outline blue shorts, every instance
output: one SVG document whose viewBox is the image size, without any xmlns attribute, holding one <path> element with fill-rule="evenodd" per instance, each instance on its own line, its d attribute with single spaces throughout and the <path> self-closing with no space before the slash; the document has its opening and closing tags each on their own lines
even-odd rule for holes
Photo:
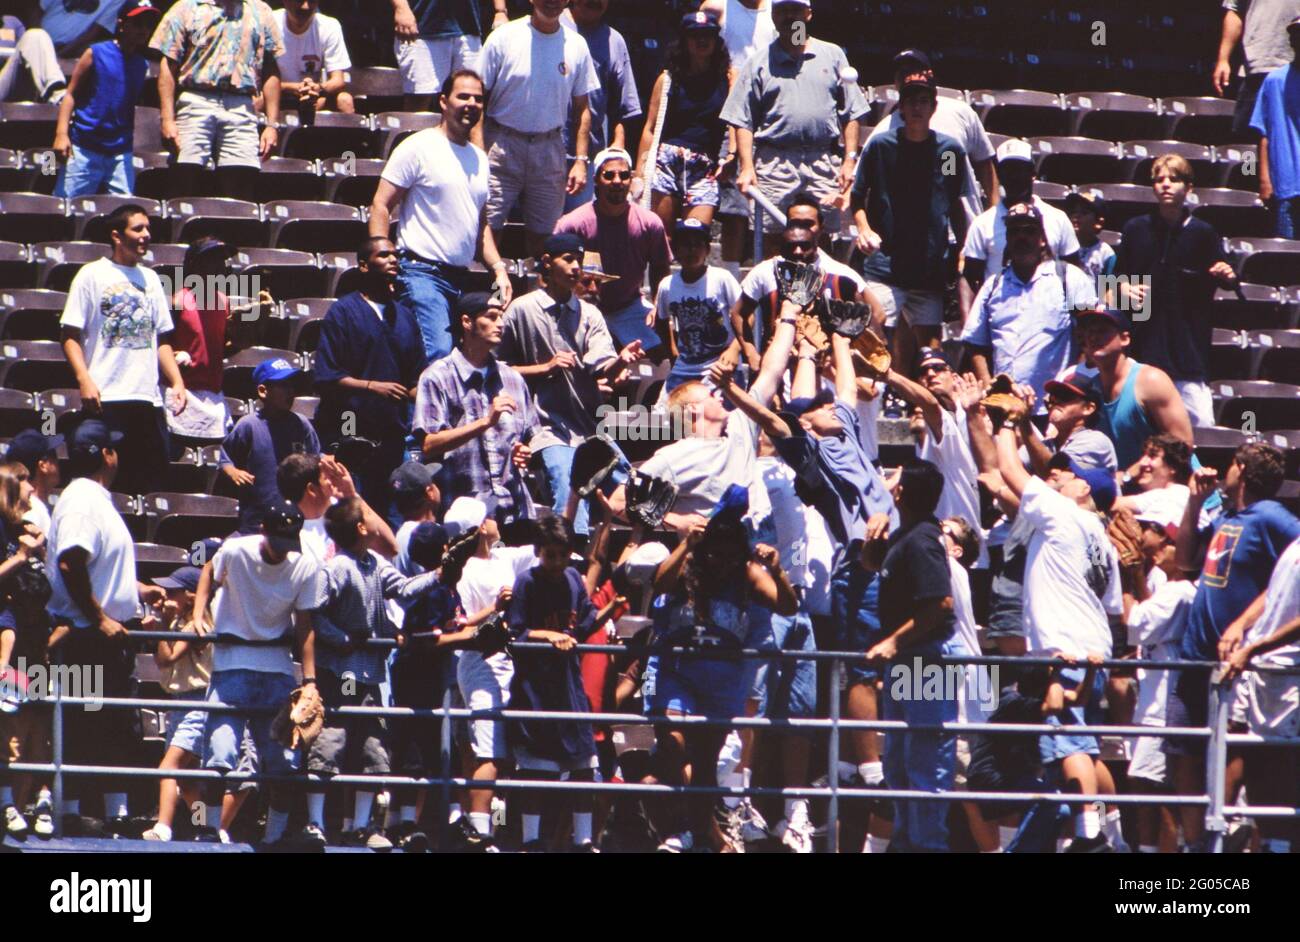
<svg viewBox="0 0 1300 942">
<path fill-rule="evenodd" d="M 750 698 L 759 700 L 759 716 L 784 718 L 815 716 L 817 701 L 817 665 L 815 660 L 780 659 L 771 661 L 749 660 L 745 662 Z M 781 616 L 759 606 L 753 606 L 750 613 L 750 631 L 744 647 L 768 651 L 816 651 L 811 615 L 801 610 L 792 616 Z"/>
<path fill-rule="evenodd" d="M 164 713 L 164 720 L 168 734 L 168 747 L 178 747 L 196 756 L 202 756 L 203 734 L 207 716 L 207 712 L 196 710 L 175 710 Z M 191 690 L 174 696 L 177 701 L 204 701 L 207 697 L 207 690 Z"/>
<path fill-rule="evenodd" d="M 1082 753 L 1094 756 L 1100 756 L 1099 744 L 1096 736 L 1084 734 L 1046 734 L 1040 737 L 1040 758 L 1045 767 L 1072 755 Z M 1097 670 L 1094 679 L 1092 693 L 1086 706 L 1068 706 L 1065 717 L 1048 716 L 1045 722 L 1050 725 L 1066 728 L 1073 725 L 1100 725 L 1106 722 L 1105 712 L 1101 704 L 1106 681 L 1105 671 Z M 1060 672 L 1061 680 L 1076 688 L 1082 681 L 1086 672 L 1084 668 L 1066 668 Z"/>
<path fill-rule="evenodd" d="M 833 622 L 837 628 L 836 645 L 839 650 L 865 652 L 885 636 L 879 622 L 879 574 L 865 571 L 851 554 L 836 569 L 832 576 L 831 587 L 831 611 Z M 860 684 L 874 684 L 882 678 L 882 672 L 878 667 L 862 660 L 844 663 L 845 688 Z"/>
<path fill-rule="evenodd" d="M 245 729 L 249 730 L 261 769 L 269 774 L 281 774 L 297 771 L 300 764 L 299 752 L 276 741 L 270 733 L 274 713 L 266 712 L 247 717 L 228 712 L 208 714 L 204 731 L 204 767 L 232 771 L 240 764 Z M 293 675 L 240 669 L 214 672 L 210 677 L 207 700 L 246 708 L 263 707 L 280 708 L 286 703 L 295 686 Z"/>
<path fill-rule="evenodd" d="M 744 663 L 736 659 L 719 659 L 669 654 L 662 656 L 656 654 L 649 657 L 643 676 L 643 693 L 646 715 L 662 715 L 670 711 L 684 714 L 731 718 L 742 716 L 749 691 L 746 681 L 748 675 Z"/>
</svg>

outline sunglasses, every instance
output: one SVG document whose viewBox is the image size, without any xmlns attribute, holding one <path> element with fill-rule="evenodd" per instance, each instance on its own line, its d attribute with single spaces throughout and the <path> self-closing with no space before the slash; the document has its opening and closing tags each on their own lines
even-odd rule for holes
<svg viewBox="0 0 1300 942">
<path fill-rule="evenodd" d="M 601 175 L 601 179 L 609 182 L 620 181 L 630 181 L 633 175 L 631 171 L 602 171 Z"/>
</svg>

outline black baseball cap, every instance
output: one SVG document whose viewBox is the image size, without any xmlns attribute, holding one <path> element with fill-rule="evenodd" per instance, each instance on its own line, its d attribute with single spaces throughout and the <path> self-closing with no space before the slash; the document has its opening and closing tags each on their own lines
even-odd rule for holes
<svg viewBox="0 0 1300 942">
<path fill-rule="evenodd" d="M 427 570 L 435 569 L 440 563 L 450 539 L 449 533 L 442 524 L 433 522 L 424 522 L 415 527 L 409 538 L 407 551 L 410 559 Z"/>
<path fill-rule="evenodd" d="M 274 548 L 282 552 L 301 551 L 301 531 L 304 521 L 303 515 L 296 505 L 287 501 L 281 501 L 274 504 L 263 513 L 262 531 Z"/>
<path fill-rule="evenodd" d="M 717 33 L 722 32 L 718 16 L 711 12 L 698 11 L 698 12 L 685 14 L 680 21 L 680 28 L 683 32 L 698 31 L 711 31 Z"/>
<path fill-rule="evenodd" d="M 104 448 L 117 448 L 125 438 L 123 433 L 112 430 L 103 420 L 91 418 L 81 422 L 72 433 L 68 443 L 70 454 L 89 456 L 99 454 Z"/>
<path fill-rule="evenodd" d="M 1008 228 L 1018 225 L 1031 224 L 1042 230 L 1043 226 L 1043 218 L 1041 213 L 1032 202 L 1020 202 L 1007 207 L 1004 218 L 1004 225 Z"/>
<path fill-rule="evenodd" d="M 932 76 L 928 72 L 918 71 L 907 75 L 898 88 L 899 99 L 919 93 L 923 93 L 933 97 L 937 91 L 937 86 Z"/>
<path fill-rule="evenodd" d="M 932 65 L 928 55 L 918 49 L 910 48 L 901 51 L 895 55 L 892 61 L 893 67 L 896 74 L 905 71 L 932 71 Z"/>
<path fill-rule="evenodd" d="M 1096 308 L 1083 308 L 1077 309 L 1072 313 L 1076 320 L 1081 323 L 1085 320 L 1091 318 L 1103 318 L 1114 324 L 1120 331 L 1131 332 L 1132 328 L 1131 320 L 1127 312 L 1115 307 L 1100 306 Z"/>
<path fill-rule="evenodd" d="M 547 238 L 543 244 L 541 254 L 553 257 L 571 253 L 579 255 L 585 254 L 585 245 L 581 237 L 574 233 L 555 233 Z"/>
<path fill-rule="evenodd" d="M 5 455 L 7 461 L 20 463 L 26 466 L 30 472 L 34 473 L 36 464 L 43 458 L 54 453 L 64 441 L 63 435 L 46 436 L 34 429 L 24 429 L 13 438 Z"/>
<path fill-rule="evenodd" d="M 942 349 L 931 347 L 925 347 L 918 352 L 915 365 L 915 373 L 919 375 L 926 369 L 932 367 L 939 367 L 943 369 L 951 369 L 951 365 Z"/>
<path fill-rule="evenodd" d="M 469 316 L 472 320 L 491 308 L 500 306 L 493 303 L 491 293 L 487 292 L 472 292 L 461 295 L 456 304 L 457 324 L 461 316 Z"/>
<path fill-rule="evenodd" d="M 1100 195 L 1091 191 L 1073 191 L 1067 195 L 1064 201 L 1064 209 L 1067 214 L 1074 209 L 1092 213 L 1102 218 L 1107 210 L 1104 198 Z"/>
<path fill-rule="evenodd" d="M 702 238 L 707 241 L 711 236 L 711 227 L 700 219 L 688 216 L 680 219 L 675 223 L 673 231 L 673 238 L 692 236 Z"/>
<path fill-rule="evenodd" d="M 1097 371 L 1093 368 L 1088 368 L 1080 366 L 1044 384 L 1045 393 L 1058 396 L 1064 395 L 1068 398 L 1088 400 L 1100 405 L 1102 401 L 1102 394 L 1097 379 Z"/>
<path fill-rule="evenodd" d="M 408 461 L 401 465 L 392 472 L 389 478 L 390 487 L 396 495 L 420 494 L 424 492 L 430 484 L 434 482 L 436 474 L 442 469 L 442 465 L 437 463 L 426 464 L 416 461 Z"/>
</svg>

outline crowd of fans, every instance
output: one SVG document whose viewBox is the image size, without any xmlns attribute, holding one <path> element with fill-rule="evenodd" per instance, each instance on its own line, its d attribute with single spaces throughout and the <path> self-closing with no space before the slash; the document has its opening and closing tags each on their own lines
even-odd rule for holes
<svg viewBox="0 0 1300 942">
<path fill-rule="evenodd" d="M 894 58 L 898 106 L 860 139 L 868 104 L 841 47 L 817 36 L 809 0 L 709 0 L 683 17 L 665 70 L 643 100 L 603 0 L 536 0 L 514 21 L 499 0 L 489 25 L 475 2 L 391 0 L 396 52 L 409 107 L 439 110 L 441 122 L 404 139 L 386 160 L 359 251 L 357 288 L 330 306 L 310 368 L 273 356 L 254 368 L 257 408 L 233 423 L 222 392 L 224 359 L 269 300 L 165 289 L 149 266 L 150 216 L 129 202 L 108 217 L 111 254 L 77 272 L 61 320 L 63 348 L 80 390 L 81 414 L 65 435 L 19 434 L 0 465 L 0 681 L 53 659 L 99 672 L 104 697 L 132 695 L 137 652 L 152 650 L 169 698 L 163 766 L 267 773 L 263 841 L 425 849 L 429 838 L 472 851 L 636 846 L 634 832 L 664 852 L 741 851 L 769 839 L 795 853 L 813 852 L 822 810 L 816 802 L 705 795 L 632 801 L 480 787 L 454 792 L 448 820 L 437 820 L 428 788 L 330 787 L 332 775 L 439 775 L 440 720 L 331 712 L 311 742 L 289 745 L 271 719 L 297 688 L 315 686 L 327 708 L 458 704 L 474 709 L 787 719 L 842 714 L 924 728 L 845 734 L 840 768 L 823 768 L 819 738 L 788 730 L 659 724 L 649 754 L 625 751 L 607 723 L 476 718 L 453 727 L 452 771 L 467 778 L 800 787 L 831 775 L 858 789 L 1062 792 L 1094 803 L 845 800 L 845 829 L 864 851 L 1169 851 L 1207 847 L 1203 809 L 1162 805 L 1159 796 L 1205 792 L 1205 739 L 1072 733 L 1078 725 L 1206 726 L 1210 670 L 1109 669 L 1102 662 L 1128 657 L 1225 663 L 1234 727 L 1287 747 L 1231 750 L 1226 801 L 1297 805 L 1298 675 L 1253 669 L 1300 665 L 1300 521 L 1277 501 L 1285 455 L 1262 441 L 1241 446 L 1222 476 L 1196 460 L 1193 428 L 1214 424 L 1208 369 L 1212 293 L 1237 281 L 1212 227 L 1189 213 L 1193 167 L 1172 153 L 1151 163 L 1155 209 L 1128 222 L 1115 249 L 1099 241 L 1105 202 L 1078 193 L 1060 211 L 1036 196 L 1030 145 L 1012 138 L 995 150 L 971 108 L 941 95 L 926 52 L 906 48 Z M 344 33 L 312 0 L 177 0 L 164 15 L 148 0 L 98 4 L 75 37 L 30 27 L 4 75 L 23 67 L 37 96 L 58 102 L 59 195 L 132 192 L 132 116 L 153 57 L 178 195 L 210 164 L 227 195 L 250 197 L 283 109 L 352 111 Z M 112 495 L 163 492 L 175 444 L 220 444 L 220 469 L 239 498 L 238 528 L 165 578 L 138 580 L 133 539 Z M 187 808 L 218 804 L 192 781 L 163 780 L 156 807 L 132 807 L 122 779 L 71 776 L 63 828 L 166 841 L 195 834 Z M 1259 80 L 1252 114 L 1281 235 L 1292 235 L 1300 174 L 1300 95 L 1285 63 Z M 131 710 L 65 712 L 64 762 L 130 766 L 140 752 Z M 0 802 L 10 836 L 54 831 L 48 779 L 0 769 Z M 49 758 L 49 709 L 13 693 L 0 720 L 7 763 Z M 679 433 L 631 461 L 607 415 L 631 404 Z M 1058 662 L 959 667 L 947 692 L 921 695 L 921 674 L 982 651 Z M 186 274 L 227 276 L 236 246 L 203 235 L 185 253 Z M 1288 853 L 1293 823 L 1237 821 L 1237 846 Z M 508 220 L 522 218 L 532 271 L 514 279 L 496 246 Z M 739 658 L 738 651 L 856 651 L 835 686 L 825 661 Z M 884 468 L 879 431 L 888 418 L 907 423 L 916 456 Z M 1057 734 L 968 734 L 939 727 L 954 721 L 1051 724 Z M 212 836 L 228 841 L 252 787 L 224 792 Z M 1278 54 L 1300 47 L 1300 8 L 1272 22 Z M 747 227 L 763 229 L 764 257 L 741 269 Z M 1106 795 L 1152 796 L 1129 821 Z M 49 73 L 56 49 L 80 55 L 69 79 Z M 467 291 L 476 262 L 489 272 L 491 292 Z M 133 631 L 174 629 L 175 640 L 141 644 Z M 784 213 L 749 218 L 754 191 Z M 652 364 L 663 391 L 636 399 Z M 296 397 L 319 395 L 313 419 L 294 409 Z M 624 124 L 645 115 L 635 156 Z M 573 651 L 622 639 L 624 654 Z M 248 713 L 193 710 L 205 698 Z"/>
</svg>

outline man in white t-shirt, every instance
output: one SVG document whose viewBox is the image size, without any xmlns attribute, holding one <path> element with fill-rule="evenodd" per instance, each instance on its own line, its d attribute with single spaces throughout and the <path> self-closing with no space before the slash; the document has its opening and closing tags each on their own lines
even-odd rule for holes
<svg viewBox="0 0 1300 942">
<path fill-rule="evenodd" d="M 1236 704 L 1243 710 L 1250 733 L 1282 748 L 1248 750 L 1246 755 L 1245 776 L 1251 805 L 1295 806 L 1297 802 L 1297 744 L 1300 740 L 1300 675 L 1252 671 L 1251 665 L 1290 668 L 1300 667 L 1300 539 L 1295 540 L 1279 557 L 1266 590 L 1226 632 L 1220 641 L 1219 656 L 1228 661 L 1229 675 L 1242 674 L 1236 689 Z M 1289 854 L 1293 845 L 1286 819 L 1262 818 L 1258 821 L 1265 849 L 1273 853 Z"/>
<path fill-rule="evenodd" d="M 250 716 L 237 713 L 209 713 L 204 730 L 206 767 L 229 771 L 238 767 L 245 729 L 251 733 L 261 771 L 282 776 L 300 770 L 302 757 L 298 748 L 285 747 L 271 733 L 273 715 L 264 709 L 284 705 L 295 686 L 292 645 L 297 647 L 301 661 L 303 686 L 316 685 L 315 636 L 311 613 L 323 601 L 320 562 L 301 550 L 302 513 L 288 501 L 268 509 L 263 516 L 262 533 L 226 539 L 200 578 L 194 612 L 203 613 L 214 590 L 212 631 L 229 642 L 215 644 L 208 700 L 264 711 Z M 273 783 L 264 837 L 267 845 L 283 840 L 292 802 L 301 789 L 298 783 Z M 302 832 L 302 843 L 323 849 L 326 837 L 310 823 Z"/>
<path fill-rule="evenodd" d="M 521 196 L 529 256 L 536 256 L 562 214 L 566 195 L 582 191 L 588 179 L 590 128 L 589 94 L 599 88 L 599 81 L 587 42 L 576 30 L 563 28 L 560 19 L 568 0 L 532 0 L 532 14 L 496 29 L 483 46 L 480 69 L 490 97 L 482 140 L 486 145 L 491 169 L 488 215 L 493 229 L 499 233 Z M 566 169 L 564 131 L 572 107 L 576 121 L 574 165 Z"/>
<path fill-rule="evenodd" d="M 73 279 L 61 320 L 62 347 L 78 383 L 83 411 L 99 415 L 114 430 L 125 436 L 116 486 L 125 493 L 140 494 L 163 490 L 163 476 L 168 462 L 168 437 L 159 388 L 160 371 L 168 386 L 167 405 L 178 415 L 186 406 L 186 390 L 169 341 L 173 326 L 168 300 L 157 274 L 142 264 L 151 243 L 149 216 L 139 204 L 126 204 L 113 211 L 107 219 L 112 255 L 84 265 Z"/>
<path fill-rule="evenodd" d="M 24 515 L 23 519 L 35 525 L 42 534 L 48 533 L 51 521 L 49 504 L 52 492 L 60 486 L 60 472 L 58 463 L 57 450 L 64 441 L 63 435 L 46 436 L 34 429 L 27 429 L 20 432 L 13 438 L 5 455 L 5 461 L 19 463 L 27 467 L 32 491 L 30 498 L 30 508 Z"/>
<path fill-rule="evenodd" d="M 1055 463 L 1046 481 L 1029 475 L 1021 461 L 1017 429 L 1022 415 L 1008 415 L 996 438 L 998 469 L 1009 493 L 1019 501 L 1018 514 L 1031 527 L 1024 576 L 1024 615 L 1029 655 L 1060 654 L 1075 662 L 1112 655 L 1111 617 L 1122 615 L 1122 589 L 1117 557 L 1098 512 L 1108 510 L 1117 496 L 1113 476 L 1103 470 Z M 1088 795 L 1115 794 L 1114 782 L 1102 761 L 1096 736 L 1060 734 L 1045 735 L 1039 743 L 1044 765 L 1059 762 L 1066 790 Z M 1118 830 L 1118 816 L 1107 819 L 1104 835 L 1101 815 L 1095 806 L 1076 806 L 1074 852 L 1103 849 L 1110 843 L 1115 850 L 1123 839 Z M 1106 720 L 1100 705 L 1105 673 L 1096 670 L 1090 690 L 1078 689 L 1081 705 L 1069 707 L 1066 717 L 1049 716 L 1047 721 L 1055 725 L 1101 724 Z M 1079 684 L 1089 676 L 1081 667 L 1061 670 L 1061 681 Z"/>
<path fill-rule="evenodd" d="M 1116 508 L 1130 510 L 1135 513 L 1154 512 L 1166 512 L 1175 520 L 1180 520 L 1190 497 L 1189 483 L 1192 473 L 1192 450 L 1186 442 L 1167 434 L 1160 434 L 1149 437 L 1145 444 L 1142 455 L 1120 478 L 1126 494 L 1117 499 Z"/>
<path fill-rule="evenodd" d="M 471 72 L 457 72 L 448 77 L 440 97 L 443 119 L 438 126 L 406 137 L 392 152 L 382 173 L 370 211 L 369 235 L 387 239 L 393 214 L 397 213 L 397 244 L 401 258 L 396 302 L 413 316 L 420 329 L 427 363 L 445 356 L 452 350 L 451 316 L 476 253 L 494 273 L 497 289 L 508 303 L 513 293 L 506 266 L 499 256 L 485 210 L 489 193 L 489 159 L 470 138 L 483 113 L 485 94 L 483 81 Z"/>
<path fill-rule="evenodd" d="M 142 628 L 142 602 L 161 602 L 163 590 L 137 582 L 133 538 L 114 506 L 108 488 L 114 483 L 119 467 L 118 449 L 124 437 L 99 419 L 87 418 L 72 432 L 68 444 L 70 469 L 74 478 L 63 491 L 52 513 L 48 537 L 48 572 L 52 593 L 47 607 L 55 624 L 71 626 L 60 646 L 63 663 L 103 676 L 98 693 L 106 697 L 130 697 L 135 650 L 125 642 L 129 630 Z M 66 761 L 82 765 L 132 765 L 130 712 L 118 709 L 68 711 Z M 103 795 L 105 820 L 127 817 L 127 796 L 118 779 L 102 782 L 76 776 L 72 784 L 74 799 L 65 805 L 65 813 L 79 816 L 81 799 L 99 791 Z"/>
<path fill-rule="evenodd" d="M 277 59 L 281 82 L 282 108 L 296 109 L 300 102 L 310 102 L 316 110 L 329 109 L 344 113 L 355 113 L 353 97 L 347 90 L 351 63 L 340 22 L 335 18 L 319 13 L 319 0 L 285 0 L 284 8 L 272 12 L 281 35 L 284 51 Z"/>
</svg>

